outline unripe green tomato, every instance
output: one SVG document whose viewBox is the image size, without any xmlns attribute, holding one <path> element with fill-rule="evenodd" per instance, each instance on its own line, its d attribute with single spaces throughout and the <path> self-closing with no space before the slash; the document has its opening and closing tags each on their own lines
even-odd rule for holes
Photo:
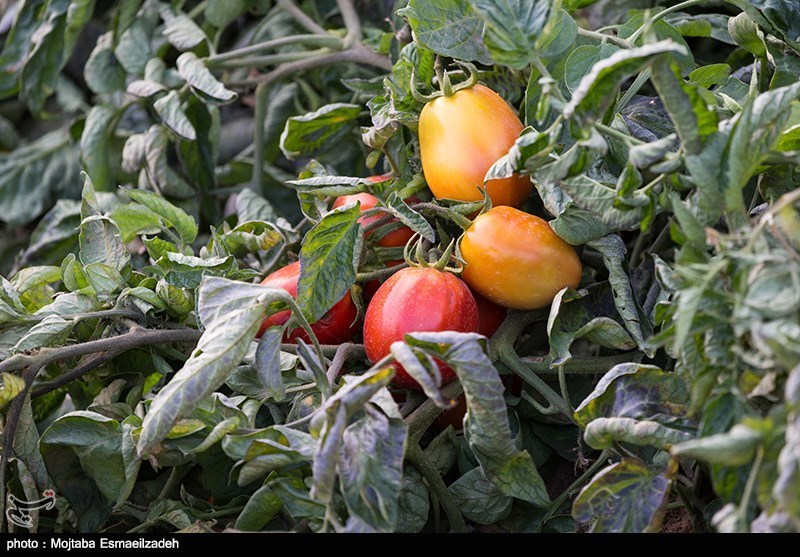
<svg viewBox="0 0 800 557">
<path fill-rule="evenodd" d="M 465 264 L 461 277 L 470 287 L 489 300 L 506 308 L 525 310 L 537 309 L 548 306 L 559 291 L 565 287 L 578 288 L 582 273 L 582 265 L 573 247 L 557 235 L 545 220 L 511 207 L 495 207 L 476 218 L 461 240 L 460 251 Z"/>
<path fill-rule="evenodd" d="M 485 188 L 494 206 L 505 205 L 519 207 L 529 196 L 532 186 L 528 176 L 514 175 L 508 178 L 490 180 L 484 185 L 484 179 L 487 172 L 496 161 L 507 153 L 523 129 L 520 119 L 508 104 L 496 93 L 485 86 L 478 84 L 473 87 L 461 90 L 448 97 L 440 97 L 426 104 L 421 113 L 418 126 L 420 146 L 420 155 L 425 178 L 431 191 L 436 198 L 446 198 L 467 201 L 481 201 L 483 197 L 479 188 Z"/>
</svg>

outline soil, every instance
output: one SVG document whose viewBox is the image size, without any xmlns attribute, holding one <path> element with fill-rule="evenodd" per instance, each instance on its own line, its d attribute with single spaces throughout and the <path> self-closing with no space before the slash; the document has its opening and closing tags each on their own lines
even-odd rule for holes
<svg viewBox="0 0 800 557">
<path fill-rule="evenodd" d="M 681 507 L 667 511 L 661 531 L 663 533 L 692 533 L 693 530 L 689 514 L 685 508 Z"/>
</svg>

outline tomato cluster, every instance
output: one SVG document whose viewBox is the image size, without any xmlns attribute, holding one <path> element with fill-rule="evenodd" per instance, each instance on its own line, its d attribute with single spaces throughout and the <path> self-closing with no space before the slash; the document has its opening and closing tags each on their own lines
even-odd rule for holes
<svg viewBox="0 0 800 557">
<path fill-rule="evenodd" d="M 408 333 L 445 331 L 478 332 L 490 338 L 504 321 L 508 309 L 530 310 L 547 306 L 561 288 L 578 286 L 582 272 L 581 263 L 573 248 L 558 236 L 545 220 L 518 209 L 532 192 L 530 178 L 518 175 L 483 182 L 487 171 L 513 144 L 523 127 L 515 112 L 492 90 L 481 84 L 434 99 L 423 107 L 419 123 L 420 154 L 424 176 L 434 197 L 470 201 L 483 200 L 485 190 L 494 207 L 475 218 L 460 240 L 460 255 L 465 267 L 460 277 L 433 266 L 413 266 L 394 273 L 382 284 L 372 280 L 364 285 L 367 306 L 362 327 L 356 304 L 349 293 L 311 327 L 321 343 L 335 344 L 351 340 L 361 328 L 367 357 L 374 363 L 388 355 L 393 342 L 402 340 Z M 271 274 L 261 284 L 282 288 L 296 297 L 300 263 L 295 262 Z M 334 199 L 332 210 L 358 203 L 362 212 L 375 208 L 381 202 L 373 194 L 363 192 Z M 410 228 L 395 224 L 393 229 L 373 242 L 382 247 L 404 247 L 414 234 Z M 395 386 L 419 390 L 418 384 L 399 364 L 395 363 Z M 291 313 L 287 311 L 273 315 L 264 321 L 260 335 L 267 327 L 285 324 Z M 308 339 L 304 330 L 297 328 L 286 332 L 285 340 Z M 453 370 L 439 361 L 443 384 L 455 378 Z M 373 212 L 358 219 L 365 228 L 383 216 Z M 462 405 L 448 415 L 455 426 L 465 412 Z M 368 178 L 373 182 L 385 181 L 391 176 L 375 176 Z M 387 265 L 391 267 L 403 261 L 390 261 Z M 369 238 L 375 231 L 370 229 L 365 236 Z"/>
</svg>

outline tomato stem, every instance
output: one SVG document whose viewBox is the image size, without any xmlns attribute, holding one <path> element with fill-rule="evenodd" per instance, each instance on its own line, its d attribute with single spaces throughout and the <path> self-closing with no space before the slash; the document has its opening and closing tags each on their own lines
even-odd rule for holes
<svg viewBox="0 0 800 557">
<path fill-rule="evenodd" d="M 441 505 L 444 509 L 451 527 L 454 532 L 459 533 L 466 533 L 466 525 L 463 517 L 447 487 L 444 483 L 438 471 L 430 462 L 418 444 L 415 443 L 407 449 L 406 457 L 410 463 L 414 465 L 420 472 L 423 476 L 432 492 L 437 496 Z"/>
</svg>

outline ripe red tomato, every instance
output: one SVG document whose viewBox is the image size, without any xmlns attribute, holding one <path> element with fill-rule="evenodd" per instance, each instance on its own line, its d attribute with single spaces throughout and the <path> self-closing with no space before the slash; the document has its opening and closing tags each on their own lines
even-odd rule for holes
<svg viewBox="0 0 800 557">
<path fill-rule="evenodd" d="M 450 97 L 440 97 L 424 105 L 419 121 L 420 155 L 425 178 L 431 191 L 436 198 L 447 198 L 468 201 L 480 201 L 483 197 L 478 188 L 485 188 L 494 206 L 505 205 L 519 207 L 529 196 L 532 186 L 529 176 L 514 175 L 508 178 L 491 180 L 484 185 L 484 178 L 490 167 L 501 157 L 506 154 L 523 129 L 523 125 L 514 111 L 499 95 L 487 87 L 479 84 L 473 87 L 458 91 Z"/>
<path fill-rule="evenodd" d="M 556 234 L 545 220 L 510 207 L 496 207 L 477 217 L 462 238 L 460 246 L 461 255 L 466 264 L 461 278 L 473 289 L 493 302 L 508 308 L 527 310 L 549 306 L 558 291 L 567 286 L 577 289 L 582 273 L 582 265 L 573 248 Z"/>
<path fill-rule="evenodd" d="M 310 326 L 321 344 L 337 344 L 351 340 L 358 330 L 358 311 L 349 292 L 338 302 L 321 318 Z M 261 285 L 283 289 L 296 299 L 300 269 L 300 261 L 296 261 L 272 273 L 261 282 Z M 285 310 L 272 315 L 264 320 L 256 336 L 260 338 L 268 327 L 282 325 L 288 321 L 291 315 L 291 310 Z M 287 332 L 284 339 L 289 342 L 299 339 L 310 342 L 308 335 L 302 328 L 298 327 Z"/>
<path fill-rule="evenodd" d="M 507 316 L 507 309 L 494 303 L 482 296 L 477 292 L 471 289 L 472 294 L 475 299 L 478 308 L 479 320 L 479 325 L 478 332 L 486 337 L 490 337 L 496 332 Z"/>
<path fill-rule="evenodd" d="M 364 343 L 367 356 L 372 362 L 376 362 L 390 353 L 390 347 L 393 342 L 403 339 L 405 334 L 413 332 L 434 332 L 443 331 L 476 332 L 478 328 L 478 310 L 475 300 L 466 285 L 454 275 L 431 268 L 405 268 L 392 275 L 378 290 L 367 309 L 364 322 Z M 393 382 L 396 386 L 420 390 L 420 386 L 399 364 L 395 363 L 396 374 Z M 455 378 L 455 373 L 448 367 L 440 364 L 443 384 Z"/>
<path fill-rule="evenodd" d="M 332 209 L 354 204 L 360 200 L 360 210 L 363 212 L 374 207 L 379 201 L 376 197 L 366 192 L 342 196 L 337 198 L 332 205 Z M 382 237 L 377 243 L 382 247 L 403 247 L 413 235 L 413 231 L 409 227 L 404 227 L 393 230 Z M 359 218 L 359 223 L 363 227 L 380 218 L 381 214 Z M 391 222 L 397 219 L 393 219 Z"/>
</svg>

